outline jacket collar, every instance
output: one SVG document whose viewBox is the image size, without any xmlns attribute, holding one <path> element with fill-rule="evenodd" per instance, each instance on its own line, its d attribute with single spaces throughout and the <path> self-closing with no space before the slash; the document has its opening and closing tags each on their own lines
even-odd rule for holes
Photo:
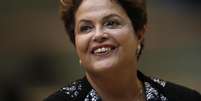
<svg viewBox="0 0 201 101">
<path fill-rule="evenodd" d="M 137 70 L 137 75 L 139 79 L 139 80 L 143 82 L 143 88 L 146 101 L 168 101 L 167 97 L 165 96 L 163 92 L 165 87 L 166 87 L 166 82 L 160 79 L 155 77 L 151 77 L 151 78 L 144 75 L 142 72 L 138 71 Z M 96 90 L 92 88 L 92 87 L 88 81 L 86 77 L 85 76 L 83 80 L 88 84 L 88 85 L 91 89 L 86 96 L 84 100 L 85 101 L 101 101 L 101 99 L 99 95 L 97 94 Z"/>
</svg>

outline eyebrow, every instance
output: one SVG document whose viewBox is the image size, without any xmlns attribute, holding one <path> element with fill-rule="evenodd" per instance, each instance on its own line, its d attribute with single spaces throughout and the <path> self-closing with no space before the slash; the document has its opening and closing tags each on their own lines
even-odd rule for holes
<svg viewBox="0 0 201 101">
<path fill-rule="evenodd" d="M 120 18 L 122 17 L 116 14 L 112 14 L 114 13 L 110 14 L 104 17 L 103 20 L 104 21 L 109 18 L 116 17 Z"/>
<path fill-rule="evenodd" d="M 80 23 L 91 23 L 91 21 L 86 19 L 83 19 L 78 22 Z"/>
<path fill-rule="evenodd" d="M 104 16 L 102 21 L 104 21 L 109 18 L 116 17 L 120 18 L 122 17 L 116 14 L 112 13 L 113 14 L 110 14 L 106 16 Z M 87 23 L 91 23 L 91 21 L 87 19 L 82 19 L 78 22 L 80 23 L 84 23 L 82 22 Z"/>
</svg>

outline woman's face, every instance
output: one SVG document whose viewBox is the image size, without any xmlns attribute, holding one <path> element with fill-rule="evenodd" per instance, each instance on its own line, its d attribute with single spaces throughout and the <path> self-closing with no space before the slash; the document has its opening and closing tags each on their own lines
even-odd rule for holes
<svg viewBox="0 0 201 101">
<path fill-rule="evenodd" d="M 136 49 L 139 42 L 137 38 L 131 22 L 126 13 L 121 6 L 116 3 L 115 0 L 83 0 L 82 4 L 81 4 L 76 13 L 75 20 L 76 18 L 75 24 L 76 22 L 75 31 L 75 42 L 76 50 L 80 59 L 81 59 L 83 65 L 86 71 L 91 72 L 99 72 L 117 69 L 121 70 L 126 69 L 126 66 L 131 65 L 136 65 L 136 60 L 137 62 L 136 55 Z"/>
</svg>

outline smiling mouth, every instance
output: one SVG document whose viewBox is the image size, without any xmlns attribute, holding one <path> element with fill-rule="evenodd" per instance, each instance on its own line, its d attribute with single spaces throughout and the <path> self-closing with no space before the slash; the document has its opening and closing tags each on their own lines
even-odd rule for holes
<svg viewBox="0 0 201 101">
<path fill-rule="evenodd" d="M 93 54 L 97 56 L 107 56 L 111 54 L 112 52 L 113 54 L 113 51 L 117 48 L 114 46 L 102 46 L 100 47 L 95 48 L 92 50 L 92 54 Z"/>
</svg>

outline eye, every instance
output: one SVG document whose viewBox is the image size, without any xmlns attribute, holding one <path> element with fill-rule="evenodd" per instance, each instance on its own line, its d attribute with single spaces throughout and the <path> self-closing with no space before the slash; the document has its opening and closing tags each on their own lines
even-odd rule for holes
<svg viewBox="0 0 201 101">
<path fill-rule="evenodd" d="M 94 28 L 92 26 L 84 25 L 86 26 L 81 26 L 79 31 L 82 33 L 88 33 Z"/>
<path fill-rule="evenodd" d="M 107 28 L 113 29 L 117 28 L 121 26 L 120 22 L 116 20 L 109 20 L 105 22 L 104 26 L 109 27 Z"/>
</svg>

